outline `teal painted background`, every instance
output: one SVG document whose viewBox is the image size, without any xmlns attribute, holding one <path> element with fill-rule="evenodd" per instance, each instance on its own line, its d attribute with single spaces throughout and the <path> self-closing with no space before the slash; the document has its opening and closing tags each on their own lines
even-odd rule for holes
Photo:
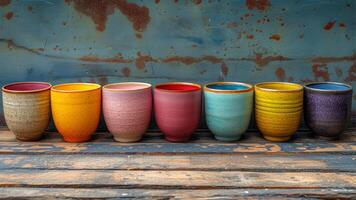
<svg viewBox="0 0 356 200">
<path fill-rule="evenodd" d="M 96 82 L 102 84 L 123 81 L 141 81 L 153 83 L 169 81 L 189 81 L 201 83 L 221 80 L 254 83 L 264 81 L 288 81 L 302 83 L 314 81 L 334 81 L 345 82 L 356 86 L 356 1 L 348 0 L 206 0 L 199 1 L 181 0 L 91 0 L 0 0 L 0 85 L 16 81 L 48 81 L 54 84 L 66 82 Z M 356 114 L 356 95 L 354 95 L 353 110 Z M 1 107 L 0 124 L 5 125 Z"/>
</svg>

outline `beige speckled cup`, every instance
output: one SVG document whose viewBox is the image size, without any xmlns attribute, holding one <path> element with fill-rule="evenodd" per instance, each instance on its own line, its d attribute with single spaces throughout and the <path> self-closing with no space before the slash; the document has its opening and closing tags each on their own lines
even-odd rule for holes
<svg viewBox="0 0 356 200">
<path fill-rule="evenodd" d="M 19 82 L 6 85 L 2 88 L 3 102 L 4 114 L 7 126 L 15 135 L 18 140 L 25 141 L 34 141 L 40 139 L 48 126 L 49 121 L 50 117 L 50 90 L 51 86 L 49 83 L 41 82 Z"/>
</svg>

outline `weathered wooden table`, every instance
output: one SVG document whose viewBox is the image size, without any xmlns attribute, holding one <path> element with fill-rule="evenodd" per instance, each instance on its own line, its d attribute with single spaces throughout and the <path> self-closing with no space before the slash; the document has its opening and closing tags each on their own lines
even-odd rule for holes
<svg viewBox="0 0 356 200">
<path fill-rule="evenodd" d="M 159 199 L 182 198 L 192 199 L 209 197 L 213 199 L 242 197 L 279 199 L 294 198 L 337 198 L 356 199 L 356 139 L 355 130 L 350 130 L 338 141 L 333 142 L 312 138 L 308 132 L 300 131 L 289 143 L 273 143 L 263 140 L 257 132 L 249 131 L 242 140 L 234 143 L 226 143 L 215 141 L 207 131 L 199 130 L 190 143 L 167 143 L 158 132 L 152 131 L 139 143 L 125 144 L 114 142 L 108 133 L 97 133 L 91 142 L 80 144 L 64 143 L 57 133 L 47 133 L 45 138 L 38 142 L 17 142 L 9 131 L 3 129 L 0 133 L 0 198 L 33 198 L 46 199 L 51 197 L 68 198 L 141 198 L 154 197 Z"/>
</svg>

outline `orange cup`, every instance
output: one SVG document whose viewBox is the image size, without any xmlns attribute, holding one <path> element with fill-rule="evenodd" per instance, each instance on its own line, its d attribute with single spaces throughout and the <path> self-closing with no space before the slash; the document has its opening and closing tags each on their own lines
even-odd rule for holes
<svg viewBox="0 0 356 200">
<path fill-rule="evenodd" d="M 69 83 L 67 84 L 62 84 L 51 87 L 51 103 L 52 113 L 55 125 L 58 131 L 66 142 L 84 142 L 90 140 L 91 136 L 96 130 L 99 124 L 101 108 L 101 85 L 90 83 Z"/>
</svg>

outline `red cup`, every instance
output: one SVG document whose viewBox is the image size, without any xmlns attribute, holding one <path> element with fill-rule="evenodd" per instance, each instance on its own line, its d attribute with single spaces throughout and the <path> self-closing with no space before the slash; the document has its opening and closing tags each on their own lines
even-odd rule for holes
<svg viewBox="0 0 356 200">
<path fill-rule="evenodd" d="M 201 86 L 197 84 L 181 82 L 171 82 L 160 84 L 155 86 L 154 91 L 154 106 L 155 116 L 156 122 L 160 130 L 164 133 L 166 140 L 173 142 L 184 142 L 189 140 L 191 136 L 197 128 L 199 126 L 201 113 Z"/>
</svg>

